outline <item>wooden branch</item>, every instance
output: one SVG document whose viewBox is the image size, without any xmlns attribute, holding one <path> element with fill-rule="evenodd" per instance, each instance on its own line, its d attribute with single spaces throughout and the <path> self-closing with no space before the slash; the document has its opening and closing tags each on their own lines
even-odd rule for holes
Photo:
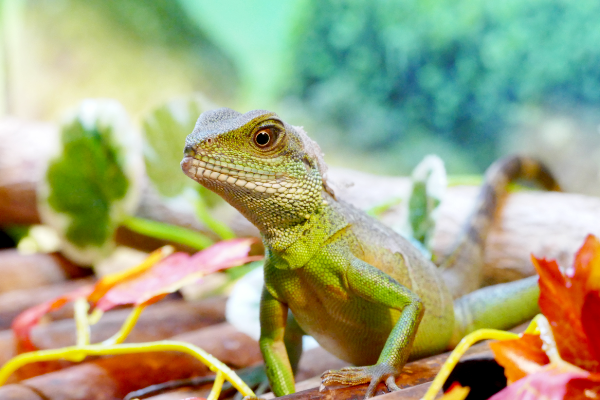
<svg viewBox="0 0 600 400">
<path fill-rule="evenodd" d="M 487 241 L 485 275 L 487 283 L 502 282 L 533 274 L 530 258 L 531 253 L 540 257 L 557 258 L 562 265 L 569 265 L 575 252 L 582 243 L 585 236 L 590 233 L 600 236 L 600 199 L 576 194 L 533 192 L 518 192 L 509 196 Z M 50 153 L 56 146 L 58 139 L 56 127 L 48 124 L 28 123 L 16 120 L 1 120 L 0 125 L 0 226 L 12 223 L 38 223 L 39 218 L 35 209 L 35 183 L 41 178 Z M 376 176 L 359 172 L 332 168 L 328 174 L 338 198 L 343 199 L 360 208 L 367 209 L 395 198 L 406 198 L 410 185 L 406 178 Z M 434 254 L 441 256 L 448 252 L 470 211 L 478 189 L 471 187 L 450 187 L 441 206 L 439 221 L 433 241 Z M 190 206 L 168 202 L 158 196 L 151 186 L 146 184 L 138 211 L 139 216 L 189 227 L 208 232 L 195 218 Z M 239 236 L 257 236 L 257 230 L 231 207 L 225 205 L 217 210 L 217 217 L 231 226 Z M 138 238 L 134 234 L 121 232 L 121 240 L 138 247 L 150 243 L 154 248 L 161 243 Z M 401 207 L 395 207 L 385 214 L 383 221 L 392 226 L 403 220 Z"/>
<path fill-rule="evenodd" d="M 205 375 L 210 373 L 209 368 L 189 355 L 173 352 L 150 353 L 105 357 L 25 380 L 21 382 L 0 387 L 0 399 L 31 400 L 90 400 L 121 399 L 128 393 L 151 385 L 172 380 Z M 200 347 L 222 361 L 235 368 L 241 368 L 255 364 L 262 360 L 257 342 L 236 330 L 229 324 L 223 323 L 174 337 L 173 339 L 188 342 Z"/>
<path fill-rule="evenodd" d="M 196 330 L 225 321 L 225 298 L 212 298 L 195 302 L 186 302 L 181 300 L 167 301 L 156 304 L 145 310 L 129 336 L 126 342 L 146 342 L 166 339 L 178 334 Z M 59 348 L 74 345 L 76 341 L 76 330 L 74 320 L 66 319 L 47 324 L 39 325 L 32 330 L 32 341 L 41 349 Z M 91 343 L 97 343 L 108 338 L 116 333 L 132 310 L 130 308 L 107 312 L 98 323 L 91 328 Z M 62 361 L 31 364 L 20 369 L 15 377 L 20 380 L 57 370 L 72 365 L 72 363 Z M 0 365 L 4 364 L 11 357 L 15 356 L 17 351 L 12 335 L 0 333 Z"/>
<path fill-rule="evenodd" d="M 70 280 L 52 285 L 25 289 L 19 289 L 0 293 L 0 331 L 4 329 L 10 328 L 13 319 L 20 313 L 29 308 L 50 300 L 64 294 L 72 291 L 85 285 L 92 284 L 93 280 L 89 278 Z M 65 306 L 59 310 L 51 312 L 51 320 L 71 318 L 73 314 L 71 307 Z"/>
<path fill-rule="evenodd" d="M 91 269 L 78 267 L 63 257 L 59 254 L 20 254 L 16 249 L 7 249 L 5 250 L 0 250 L 0 278 L 0 293 L 7 292 L 11 290 L 36 288 L 62 282 L 68 279 L 82 277 L 91 275 Z"/>
<path fill-rule="evenodd" d="M 414 387 L 427 388 L 429 385 L 423 385 L 432 381 L 448 357 L 450 353 L 444 353 L 439 355 L 434 356 L 412 362 L 406 365 L 401 375 L 396 381 L 397 385 L 402 389 L 409 389 L 405 392 L 404 390 L 389 394 L 394 396 L 389 399 L 407 399 L 411 398 L 403 395 Z M 341 400 L 363 398 L 365 394 L 368 384 L 361 385 L 350 387 L 333 387 L 320 391 L 320 378 L 316 377 L 308 381 L 299 383 L 297 387 L 298 392 L 291 395 L 279 397 L 279 399 L 286 400 L 327 400 L 332 399 Z M 481 343 L 470 348 L 465 356 L 467 358 L 478 356 L 487 355 L 491 353 L 487 343 Z M 388 393 L 385 386 L 382 382 L 378 387 L 376 392 L 376 396 Z M 303 390 L 300 389 L 309 385 L 313 387 L 309 389 Z M 272 398 L 272 393 L 264 397 L 267 398 Z"/>
</svg>

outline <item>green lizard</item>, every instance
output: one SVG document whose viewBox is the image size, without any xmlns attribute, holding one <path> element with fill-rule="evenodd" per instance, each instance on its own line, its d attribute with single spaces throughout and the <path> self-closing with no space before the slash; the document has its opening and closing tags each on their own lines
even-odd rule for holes
<svg viewBox="0 0 600 400">
<path fill-rule="evenodd" d="M 323 373 L 323 383 L 352 385 L 370 382 L 366 397 L 371 397 L 380 382 L 384 382 L 389 390 L 398 390 L 395 380 L 408 360 L 442 352 L 469 332 L 484 327 L 504 329 L 530 318 L 537 312 L 537 277 L 477 290 L 481 282 L 482 247 L 499 198 L 509 181 L 518 177 L 537 179 L 548 189 L 558 188 L 548 171 L 531 159 L 514 157 L 496 163 L 488 170 L 477 207 L 462 239 L 442 267 L 438 268 L 400 235 L 335 196 L 327 183 L 326 170 L 320 149 L 300 128 L 288 125 L 273 112 L 257 110 L 242 114 L 227 108 L 204 112 L 186 141 L 182 170 L 190 177 L 221 196 L 260 229 L 266 251 L 265 282 L 260 309 L 261 334 L 260 345 L 273 391 L 277 396 L 294 393 L 293 373 L 301 351 L 301 331 L 310 334 L 329 352 L 358 366 Z M 288 309 L 294 315 L 288 319 Z"/>
</svg>

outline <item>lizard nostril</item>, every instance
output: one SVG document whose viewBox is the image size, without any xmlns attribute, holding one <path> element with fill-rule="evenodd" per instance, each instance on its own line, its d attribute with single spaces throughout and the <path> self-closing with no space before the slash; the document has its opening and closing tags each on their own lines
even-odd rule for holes
<svg viewBox="0 0 600 400">
<path fill-rule="evenodd" d="M 194 157 L 196 153 L 192 145 L 187 145 L 184 150 L 184 156 Z"/>
</svg>

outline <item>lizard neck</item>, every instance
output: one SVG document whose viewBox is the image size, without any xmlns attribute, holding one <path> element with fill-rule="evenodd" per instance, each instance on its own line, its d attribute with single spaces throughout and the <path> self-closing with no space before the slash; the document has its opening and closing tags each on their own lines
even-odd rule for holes
<svg viewBox="0 0 600 400">
<path fill-rule="evenodd" d="M 305 265 L 333 235 L 348 225 L 346 218 L 336 209 L 337 202 L 325 192 L 323 205 L 312 213 L 309 219 L 300 224 L 283 228 L 275 228 L 262 233 L 264 245 L 269 249 L 269 253 L 280 261 L 274 264 L 279 269 L 296 269 Z"/>
</svg>

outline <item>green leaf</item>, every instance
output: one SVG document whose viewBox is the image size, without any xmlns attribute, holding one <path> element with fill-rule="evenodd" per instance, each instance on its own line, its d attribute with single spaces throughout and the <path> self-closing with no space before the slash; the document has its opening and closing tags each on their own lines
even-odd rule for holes
<svg viewBox="0 0 600 400">
<path fill-rule="evenodd" d="M 213 217 L 212 212 L 214 207 L 223 203 L 222 199 L 218 196 L 187 177 L 181 170 L 180 165 L 186 138 L 193 130 L 197 119 L 201 113 L 216 106 L 200 95 L 196 95 L 192 97 L 176 99 L 169 102 L 151 112 L 143 121 L 144 139 L 145 139 L 144 154 L 147 174 L 161 195 L 168 197 L 184 196 L 193 202 L 197 217 L 206 227 L 214 232 L 222 239 L 231 239 L 235 236 L 231 229 Z"/>
<path fill-rule="evenodd" d="M 178 226 L 131 216 L 124 219 L 122 223 L 123 225 L 133 231 L 144 235 L 169 241 L 182 244 L 193 248 L 199 250 L 206 248 L 212 245 L 213 241 L 202 233 Z"/>
<path fill-rule="evenodd" d="M 180 166 L 186 137 L 191 133 L 199 116 L 202 112 L 217 106 L 198 95 L 193 97 L 176 99 L 165 104 L 150 112 L 143 122 L 144 144 L 144 159 L 148 176 L 161 195 L 168 197 L 174 197 L 180 195 L 186 187 L 193 187 L 198 185 L 182 173 Z"/>
<path fill-rule="evenodd" d="M 441 201 L 447 184 L 446 172 L 442 160 L 436 156 L 431 155 L 426 157 L 414 170 L 412 175 L 413 187 L 408 204 L 409 210 L 409 220 L 412 231 L 413 238 L 420 242 L 426 249 L 430 249 L 430 243 L 435 226 L 436 218 L 435 212 Z"/>
<path fill-rule="evenodd" d="M 87 264 L 95 262 L 112 248 L 114 232 L 122 219 L 137 207 L 139 175 L 142 171 L 139 137 L 131 125 L 127 113 L 117 101 L 105 99 L 87 99 L 71 114 L 61 126 L 61 154 L 50 161 L 44 180 L 39 188 L 40 202 L 39 206 L 42 221 L 56 229 L 63 240 L 63 250 L 68 257 L 81 264 Z"/>
</svg>

